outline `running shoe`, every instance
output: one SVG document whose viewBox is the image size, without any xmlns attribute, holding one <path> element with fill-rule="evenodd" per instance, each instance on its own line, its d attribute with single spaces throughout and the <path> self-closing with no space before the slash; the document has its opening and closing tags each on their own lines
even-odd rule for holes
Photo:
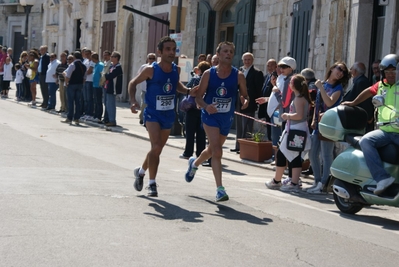
<svg viewBox="0 0 399 267">
<path fill-rule="evenodd" d="M 139 173 L 140 167 L 138 167 L 134 169 L 134 174 L 135 178 L 134 187 L 136 191 L 141 191 L 143 187 L 143 181 L 144 175 L 140 175 Z"/>
<path fill-rule="evenodd" d="M 147 188 L 148 189 L 148 193 L 147 195 L 151 197 L 158 197 L 157 189 L 157 185 L 156 183 L 152 183 L 154 184 L 150 184 Z"/>
<path fill-rule="evenodd" d="M 186 182 L 191 182 L 194 178 L 195 174 L 198 169 L 197 167 L 193 167 L 193 162 L 194 162 L 196 158 L 194 157 L 190 157 L 190 159 L 188 161 L 188 169 L 185 175 L 185 178 Z"/>
<path fill-rule="evenodd" d="M 226 201 L 229 200 L 229 197 L 226 192 L 224 187 L 223 186 L 219 186 L 221 187 L 218 187 L 216 197 L 216 202 Z"/>
</svg>

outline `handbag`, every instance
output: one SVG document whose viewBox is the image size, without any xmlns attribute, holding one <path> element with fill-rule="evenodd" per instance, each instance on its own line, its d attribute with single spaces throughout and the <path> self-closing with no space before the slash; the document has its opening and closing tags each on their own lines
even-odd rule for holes
<svg viewBox="0 0 399 267">
<path fill-rule="evenodd" d="M 32 70 L 30 69 L 28 69 L 25 76 L 30 79 L 32 75 Z"/>
<path fill-rule="evenodd" d="M 286 146 L 288 150 L 301 152 L 304 151 L 306 145 L 307 135 L 306 131 L 290 129 L 287 133 L 287 141 Z"/>
<path fill-rule="evenodd" d="M 184 112 L 186 112 L 192 109 L 196 108 L 196 106 L 195 97 L 189 95 L 185 97 L 184 97 L 182 101 L 181 101 L 179 105 L 179 109 Z"/>
</svg>

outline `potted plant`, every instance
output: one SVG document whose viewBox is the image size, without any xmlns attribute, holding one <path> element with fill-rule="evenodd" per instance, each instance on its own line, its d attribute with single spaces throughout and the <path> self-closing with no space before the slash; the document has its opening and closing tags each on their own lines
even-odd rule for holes
<svg viewBox="0 0 399 267">
<path fill-rule="evenodd" d="M 264 140 L 265 135 L 262 131 L 261 127 L 257 132 L 253 133 L 249 133 L 252 138 L 246 138 L 238 139 L 240 146 L 240 158 L 257 162 L 262 162 L 272 157 L 273 150 L 272 149 L 272 142 Z"/>
</svg>

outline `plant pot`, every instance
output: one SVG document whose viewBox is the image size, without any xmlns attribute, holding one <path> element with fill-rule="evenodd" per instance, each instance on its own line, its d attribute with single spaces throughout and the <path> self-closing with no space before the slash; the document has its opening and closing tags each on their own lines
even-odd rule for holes
<svg viewBox="0 0 399 267">
<path fill-rule="evenodd" d="M 272 142 L 268 141 L 256 142 L 251 139 L 238 139 L 238 141 L 240 145 L 240 158 L 257 162 L 262 162 L 272 157 L 273 150 L 272 149 Z"/>
</svg>

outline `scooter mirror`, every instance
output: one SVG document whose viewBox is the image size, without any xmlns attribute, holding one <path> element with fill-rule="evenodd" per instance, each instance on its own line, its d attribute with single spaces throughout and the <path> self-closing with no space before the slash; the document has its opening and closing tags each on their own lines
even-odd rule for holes
<svg viewBox="0 0 399 267">
<path fill-rule="evenodd" d="M 372 100 L 372 104 L 377 108 L 383 106 L 385 101 L 384 97 L 381 95 L 377 95 L 375 96 L 374 96 Z"/>
</svg>

